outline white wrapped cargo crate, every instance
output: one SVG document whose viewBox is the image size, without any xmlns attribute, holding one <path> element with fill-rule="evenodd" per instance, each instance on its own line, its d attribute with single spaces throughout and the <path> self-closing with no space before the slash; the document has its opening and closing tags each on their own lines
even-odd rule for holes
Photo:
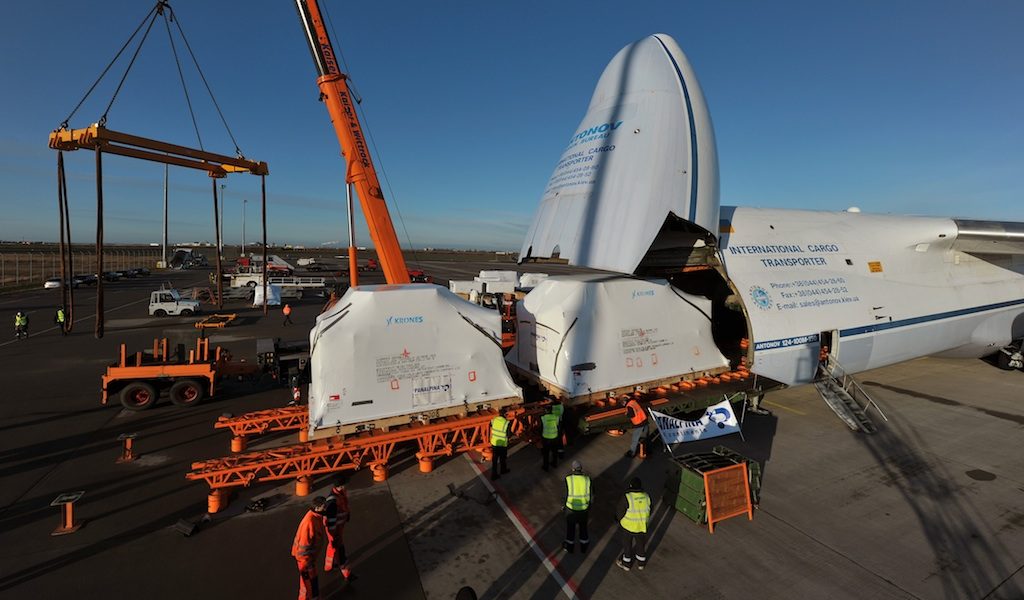
<svg viewBox="0 0 1024 600">
<path fill-rule="evenodd" d="M 494 282 L 507 282 L 512 283 L 514 287 L 518 286 L 519 280 L 519 276 L 517 271 L 497 270 L 481 270 L 479 275 L 476 279 L 477 281 Z"/>
<path fill-rule="evenodd" d="M 509 294 L 514 293 L 516 287 L 515 283 L 511 281 L 495 280 L 486 280 L 478 277 L 474 279 L 482 288 L 483 292 L 494 294 Z"/>
<path fill-rule="evenodd" d="M 524 273 L 520 278 L 519 288 L 524 289 L 531 289 L 537 286 L 542 281 L 548 278 L 548 274 L 544 273 Z"/>
<path fill-rule="evenodd" d="M 472 291 L 479 293 L 483 291 L 483 286 L 479 281 L 457 280 L 449 280 L 449 290 L 457 294 L 468 294 Z"/>
<path fill-rule="evenodd" d="M 711 327 L 711 302 L 704 297 L 690 295 L 672 287 L 666 280 L 647 280 L 623 276 L 585 275 L 549 278 L 539 283 L 517 306 L 517 340 L 506 359 L 519 374 L 563 398 L 582 401 L 631 390 L 633 386 L 655 386 L 694 376 L 728 371 L 728 362 L 715 345 Z"/>
<path fill-rule="evenodd" d="M 311 382 L 309 388 L 310 436 L 317 437 L 374 428 L 384 428 L 491 407 L 521 403 L 522 391 L 512 380 L 502 356 L 500 314 L 466 302 L 445 288 L 432 285 L 354 286 L 329 310 L 319 316 L 311 333 Z"/>
</svg>

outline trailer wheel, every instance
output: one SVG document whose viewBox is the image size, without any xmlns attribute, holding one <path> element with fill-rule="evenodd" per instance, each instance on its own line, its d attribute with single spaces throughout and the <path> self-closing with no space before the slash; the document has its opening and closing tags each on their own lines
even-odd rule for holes
<svg viewBox="0 0 1024 600">
<path fill-rule="evenodd" d="M 161 309 L 157 309 L 153 314 L 158 317 L 163 317 L 167 316 L 167 312 L 165 310 Z"/>
<path fill-rule="evenodd" d="M 169 393 L 170 399 L 172 403 L 178 406 L 191 406 L 199 403 L 204 399 L 205 393 L 205 389 L 201 382 L 193 379 L 186 379 L 175 382 L 171 387 Z"/>
<path fill-rule="evenodd" d="M 148 409 L 155 405 L 158 398 L 158 394 L 153 386 L 145 382 L 131 382 L 124 387 L 120 394 L 120 400 L 122 404 L 126 409 L 134 411 L 139 411 Z"/>
</svg>

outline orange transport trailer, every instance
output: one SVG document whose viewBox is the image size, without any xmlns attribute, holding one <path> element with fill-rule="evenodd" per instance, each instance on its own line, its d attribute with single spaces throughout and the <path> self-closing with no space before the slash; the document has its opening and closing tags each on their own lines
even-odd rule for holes
<svg viewBox="0 0 1024 600">
<path fill-rule="evenodd" d="M 127 356 L 125 344 L 121 344 L 118 362 L 107 367 L 106 372 L 102 376 L 102 392 L 101 403 L 106 405 L 112 396 L 117 395 L 125 409 L 136 411 L 148 409 L 155 405 L 162 391 L 166 389 L 172 403 L 181 406 L 190 406 L 200 403 L 205 397 L 214 395 L 219 380 L 224 377 L 255 374 L 260 368 L 243 363 L 233 363 L 227 351 L 217 346 L 211 353 L 208 338 L 197 338 L 195 348 L 189 349 L 186 356 L 183 345 L 171 356 L 169 352 L 167 339 L 154 339 L 152 350 Z"/>
</svg>

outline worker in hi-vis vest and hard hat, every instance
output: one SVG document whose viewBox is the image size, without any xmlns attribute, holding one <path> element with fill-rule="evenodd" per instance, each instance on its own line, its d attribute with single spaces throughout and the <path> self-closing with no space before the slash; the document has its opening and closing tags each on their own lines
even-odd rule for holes
<svg viewBox="0 0 1024 600">
<path fill-rule="evenodd" d="M 565 446 L 567 442 L 565 432 L 565 406 L 559 401 L 555 401 L 552 405 L 552 414 L 555 414 L 559 420 L 559 434 L 557 450 L 559 457 L 564 456 Z"/>
<path fill-rule="evenodd" d="M 508 418 L 508 412 L 506 408 L 502 408 L 497 416 L 492 419 L 490 425 L 491 465 L 491 480 L 495 480 L 499 479 L 501 475 L 509 472 L 510 470 L 507 466 L 507 454 L 511 429 L 511 422 Z"/>
<path fill-rule="evenodd" d="M 29 317 L 22 311 L 18 311 L 14 318 L 15 335 L 16 339 L 26 339 L 28 335 Z"/>
<path fill-rule="evenodd" d="M 54 322 L 59 329 L 62 336 L 67 336 L 66 319 L 66 314 L 63 306 L 59 306 L 56 310 L 54 318 Z"/>
<path fill-rule="evenodd" d="M 566 519 L 566 535 L 563 545 L 563 549 L 570 553 L 574 552 L 574 545 L 578 539 L 582 554 L 586 553 L 589 547 L 588 520 L 589 509 L 592 499 L 591 478 L 583 471 L 582 464 L 575 459 L 572 464 L 572 472 L 566 476 L 566 499 L 564 507 L 567 512 Z"/>
<path fill-rule="evenodd" d="M 622 514 L 620 521 L 623 550 L 622 555 L 616 559 L 616 565 L 625 570 L 630 570 L 635 562 L 638 570 L 644 570 L 647 561 L 646 552 L 647 531 L 651 513 L 651 500 L 649 495 L 643 490 L 640 478 L 633 477 L 620 504 L 617 514 Z"/>
<path fill-rule="evenodd" d="M 561 428 L 560 419 L 553 411 L 555 405 L 549 405 L 547 413 L 541 416 L 542 434 L 542 447 L 543 463 L 542 467 L 544 471 L 548 471 L 552 467 L 557 467 L 558 461 L 558 457 L 557 450 L 560 444 Z"/>
</svg>

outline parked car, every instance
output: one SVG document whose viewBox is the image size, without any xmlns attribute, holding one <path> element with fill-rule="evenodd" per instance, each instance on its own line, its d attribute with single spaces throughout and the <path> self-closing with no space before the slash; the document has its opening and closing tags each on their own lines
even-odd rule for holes
<svg viewBox="0 0 1024 600">
<path fill-rule="evenodd" d="M 60 277 L 54 277 L 47 279 L 44 283 L 44 289 L 59 289 L 62 285 L 62 281 Z M 72 280 L 71 287 L 78 287 L 78 281 Z"/>
<path fill-rule="evenodd" d="M 433 283 L 433 277 L 421 270 L 415 269 L 417 270 L 408 270 L 409 274 L 411 283 Z"/>
<path fill-rule="evenodd" d="M 137 269 L 136 270 L 139 276 L 149 276 L 151 273 L 149 269 L 144 267 L 141 268 Z"/>
<path fill-rule="evenodd" d="M 115 271 L 108 271 L 103 274 L 104 280 L 109 281 L 114 281 L 118 280 L 122 278 L 122 273 Z"/>
<path fill-rule="evenodd" d="M 139 275 L 137 269 L 128 269 L 122 272 L 125 278 L 135 278 Z"/>
<path fill-rule="evenodd" d="M 95 285 L 97 281 L 96 275 L 84 274 L 80 274 L 74 276 L 72 280 L 73 284 L 78 285 Z"/>
</svg>

